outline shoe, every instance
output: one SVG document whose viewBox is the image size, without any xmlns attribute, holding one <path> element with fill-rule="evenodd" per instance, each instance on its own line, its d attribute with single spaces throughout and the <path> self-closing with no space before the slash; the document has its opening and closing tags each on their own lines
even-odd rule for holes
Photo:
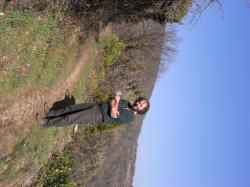
<svg viewBox="0 0 250 187">
<path fill-rule="evenodd" d="M 71 97 L 71 93 L 70 93 L 69 89 L 66 89 L 65 96 L 66 98 L 70 98 Z"/>
<path fill-rule="evenodd" d="M 36 116 L 36 120 L 38 124 L 39 124 L 42 128 L 45 124 L 44 120 L 39 113 L 37 113 Z"/>
</svg>

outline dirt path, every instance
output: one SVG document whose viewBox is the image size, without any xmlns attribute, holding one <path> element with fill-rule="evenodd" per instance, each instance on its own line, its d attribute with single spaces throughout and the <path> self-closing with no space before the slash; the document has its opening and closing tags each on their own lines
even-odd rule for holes
<svg viewBox="0 0 250 187">
<path fill-rule="evenodd" d="M 53 88 L 47 89 L 42 92 L 28 93 L 23 92 L 18 94 L 17 97 L 18 98 L 12 105 L 7 107 L 0 110 L 0 152 L 3 147 L 6 147 L 3 145 L 7 143 L 15 135 L 17 135 L 21 128 L 23 130 L 24 123 L 29 119 L 35 119 L 35 114 L 38 112 L 42 112 L 43 106 L 45 101 L 50 105 L 56 101 L 64 98 L 65 92 L 66 89 L 73 90 L 79 78 L 81 72 L 88 59 L 89 52 L 92 39 L 90 39 L 83 48 L 82 54 L 79 60 L 78 64 L 67 79 L 59 81 Z"/>
</svg>

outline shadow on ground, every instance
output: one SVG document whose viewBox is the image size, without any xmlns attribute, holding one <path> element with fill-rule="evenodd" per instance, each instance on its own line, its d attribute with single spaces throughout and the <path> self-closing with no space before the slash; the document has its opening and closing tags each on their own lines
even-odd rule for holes
<svg viewBox="0 0 250 187">
<path fill-rule="evenodd" d="M 62 100 L 57 101 L 53 103 L 52 108 L 51 106 L 50 110 L 54 110 L 63 109 L 71 105 L 74 105 L 75 103 L 75 97 L 70 93 L 68 89 L 67 89 L 65 93 L 65 98 Z"/>
</svg>

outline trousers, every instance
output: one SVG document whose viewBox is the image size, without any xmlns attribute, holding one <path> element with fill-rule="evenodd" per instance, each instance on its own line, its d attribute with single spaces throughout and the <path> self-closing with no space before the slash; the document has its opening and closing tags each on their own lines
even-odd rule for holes
<svg viewBox="0 0 250 187">
<path fill-rule="evenodd" d="M 44 127 L 56 126 L 57 127 L 66 126 L 76 124 L 99 124 L 103 122 L 103 117 L 102 112 L 99 105 L 95 103 L 79 103 L 81 104 L 76 104 L 67 106 L 64 108 L 56 110 L 50 110 L 44 119 Z"/>
</svg>

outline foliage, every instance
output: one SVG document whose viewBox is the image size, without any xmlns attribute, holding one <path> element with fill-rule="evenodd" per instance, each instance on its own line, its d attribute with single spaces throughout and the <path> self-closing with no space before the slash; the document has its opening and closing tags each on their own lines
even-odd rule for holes
<svg viewBox="0 0 250 187">
<path fill-rule="evenodd" d="M 108 68 L 117 60 L 120 55 L 122 50 L 123 50 L 124 46 L 123 42 L 119 40 L 119 38 L 115 35 L 111 35 L 109 36 L 101 36 L 99 40 L 99 43 L 101 47 L 103 50 L 103 54 L 102 61 L 104 68 Z"/>
<path fill-rule="evenodd" d="M 100 62 L 92 73 L 91 79 L 91 83 L 89 85 L 90 92 L 92 95 L 95 101 L 98 103 L 105 101 L 114 95 L 114 91 L 106 89 L 104 90 L 100 89 L 100 84 L 107 79 L 107 75 L 110 70 L 111 66 L 116 63 L 124 47 L 123 43 L 120 41 L 118 37 L 113 34 L 109 35 L 105 35 L 101 36 L 98 43 L 102 51 Z"/>
<path fill-rule="evenodd" d="M 186 15 L 188 11 L 192 6 L 192 0 L 177 0 L 171 1 L 167 0 L 169 1 L 162 1 L 159 3 L 155 3 L 156 5 L 151 9 L 148 11 L 151 13 L 150 17 L 157 22 L 162 23 L 160 24 L 171 23 L 180 23 L 185 15 Z"/>
<path fill-rule="evenodd" d="M 65 149 L 63 152 L 54 154 L 50 160 L 40 171 L 38 176 L 36 180 L 33 184 L 32 186 L 63 186 L 68 187 L 77 185 L 69 178 L 69 176 L 72 170 L 72 168 L 74 164 L 74 157 L 72 156 L 71 149 L 72 144 L 69 144 Z M 77 136 L 74 138 L 81 140 L 86 139 L 86 138 L 94 135 L 94 134 L 106 132 L 118 127 L 122 126 L 118 124 L 107 124 L 101 126 L 91 125 L 84 127 L 84 130 Z M 92 169 L 94 166 L 94 162 L 91 166 Z M 74 142 L 76 141 L 78 140 L 74 140 Z"/>
<path fill-rule="evenodd" d="M 171 22 L 180 22 L 187 12 L 192 5 L 192 0 L 163 0 L 159 1 L 145 0 L 144 1 L 138 0 L 129 0 L 125 1 L 117 0 L 105 0 L 101 1 L 97 0 L 50 0 L 52 1 L 47 0 L 43 1 L 39 0 L 35 1 L 29 0 L 24 0 L 20 1 L 16 1 L 13 6 L 23 10 L 35 9 L 41 11 L 48 11 L 56 13 L 62 11 L 68 11 L 73 12 L 78 15 L 84 15 L 90 21 L 95 13 L 97 13 L 95 17 L 104 23 L 116 21 L 126 20 L 130 22 L 136 22 L 141 21 L 147 19 L 152 19 L 157 22 L 163 24 Z M 103 12 L 100 14 L 96 12 Z M 95 24 L 93 21 L 93 25 Z"/>
<path fill-rule="evenodd" d="M 12 8 L 22 10 L 22 11 L 29 10 L 44 11 L 56 13 L 58 12 L 67 10 L 69 6 L 70 2 L 70 0 L 27 0 L 17 1 L 13 1 L 9 0 L 11 1 L 5 1 L 5 3 L 3 3 L 6 10 L 7 9 Z"/>
<path fill-rule="evenodd" d="M 67 178 L 70 173 L 71 173 L 73 162 L 74 164 L 72 156 L 69 152 L 65 151 L 62 153 L 54 154 L 48 164 L 44 166 L 40 172 L 39 177 L 35 183 L 32 185 L 37 186 L 62 186 L 67 187 L 74 186 L 74 183 Z"/>
<path fill-rule="evenodd" d="M 80 139 L 83 139 L 97 133 L 101 133 L 104 132 L 109 131 L 115 128 L 121 127 L 121 124 L 114 124 L 116 123 L 112 124 L 98 125 L 94 124 L 96 125 L 89 125 L 83 129 L 85 130 L 81 132 L 79 136 Z"/>
<path fill-rule="evenodd" d="M 82 9 L 76 9 L 79 11 L 83 10 L 85 11 L 91 9 L 96 10 L 102 8 L 103 10 L 102 21 L 105 23 L 116 21 L 120 22 L 121 20 L 125 20 L 129 22 L 138 22 L 147 19 L 152 19 L 157 22 L 161 24 L 176 22 L 180 22 L 183 17 L 185 16 L 189 9 L 192 5 L 192 0 L 163 0 L 159 1 L 145 0 L 144 1 L 138 0 L 130 0 L 126 1 L 116 0 L 95 1 L 91 0 L 86 0 L 86 4 L 80 3 L 82 1 L 74 1 L 78 3 L 78 7 L 82 5 Z"/>
</svg>

